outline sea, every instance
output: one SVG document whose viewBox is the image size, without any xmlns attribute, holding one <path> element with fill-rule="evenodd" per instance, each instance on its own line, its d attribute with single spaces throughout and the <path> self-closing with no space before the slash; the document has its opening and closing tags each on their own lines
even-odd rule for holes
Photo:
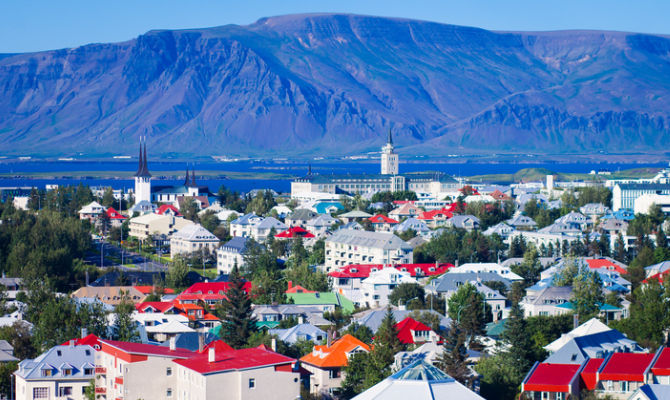
<svg viewBox="0 0 670 400">
<path fill-rule="evenodd" d="M 359 161 L 347 160 L 306 163 L 289 160 L 199 161 L 188 164 L 190 168 L 195 168 L 197 177 L 199 171 L 218 172 L 219 177 L 213 178 L 198 177 L 198 185 L 207 185 L 212 192 L 216 192 L 222 184 L 231 190 L 245 193 L 255 189 L 272 189 L 280 193 L 290 192 L 291 177 L 305 176 L 310 168 L 313 173 L 324 174 L 379 174 L 379 160 Z M 95 177 L 96 173 L 114 171 L 134 172 L 137 168 L 137 160 L 90 161 L 78 160 L 66 161 L 0 160 L 0 173 L 10 177 L 0 177 L 0 187 L 32 187 L 43 188 L 48 184 L 68 185 L 109 186 L 115 189 L 125 189 L 134 187 L 133 180 L 126 177 L 115 179 L 101 179 Z M 420 162 L 400 163 L 401 172 L 437 171 L 460 177 L 489 174 L 505 174 L 514 173 L 524 168 L 545 168 L 556 173 L 588 173 L 592 171 L 616 171 L 634 168 L 666 168 L 666 163 L 510 163 L 472 163 Z M 149 161 L 149 168 L 154 177 L 152 182 L 157 185 L 175 185 L 183 183 L 183 179 L 176 180 L 169 177 L 177 175 L 182 176 L 187 166 L 187 161 Z M 225 178 L 226 172 L 277 173 L 288 177 L 278 179 L 235 179 Z M 54 173 L 54 179 L 34 179 L 27 176 L 32 173 Z M 73 179 L 67 175 L 85 176 L 90 174 L 89 178 Z"/>
</svg>

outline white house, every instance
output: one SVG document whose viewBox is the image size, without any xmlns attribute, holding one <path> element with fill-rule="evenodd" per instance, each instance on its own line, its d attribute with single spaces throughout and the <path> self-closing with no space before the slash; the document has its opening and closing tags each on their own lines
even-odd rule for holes
<svg viewBox="0 0 670 400">
<path fill-rule="evenodd" d="M 400 271 L 392 267 L 388 267 L 371 273 L 369 277 L 365 279 L 361 282 L 361 289 L 365 303 L 369 307 L 383 307 L 388 305 L 388 297 L 393 290 L 401 283 L 419 283 L 416 279 L 412 278 L 409 272 Z"/>
<path fill-rule="evenodd" d="M 221 246 L 217 251 L 217 270 L 219 274 L 229 274 L 234 266 L 235 264 L 241 269 L 244 265 L 244 255 L 250 238 L 236 236 Z"/>
<path fill-rule="evenodd" d="M 524 279 L 511 271 L 510 267 L 501 265 L 496 263 L 467 263 L 450 269 L 448 273 L 495 273 L 502 277 L 511 281 L 520 281 Z"/>
<path fill-rule="evenodd" d="M 413 262 L 413 248 L 393 233 L 375 232 L 343 229 L 337 231 L 325 240 L 325 265 L 326 271 L 342 266 L 353 264 L 407 264 Z"/>
<path fill-rule="evenodd" d="M 84 206 L 79 211 L 79 216 L 81 220 L 86 220 L 93 221 L 99 217 L 105 212 L 106 208 L 97 202 L 94 201 Z"/>
<path fill-rule="evenodd" d="M 219 239 L 199 224 L 189 224 L 173 234 L 170 240 L 170 245 L 171 257 L 181 254 L 189 254 L 194 252 L 213 253 L 216 251 L 219 243 Z"/>
</svg>

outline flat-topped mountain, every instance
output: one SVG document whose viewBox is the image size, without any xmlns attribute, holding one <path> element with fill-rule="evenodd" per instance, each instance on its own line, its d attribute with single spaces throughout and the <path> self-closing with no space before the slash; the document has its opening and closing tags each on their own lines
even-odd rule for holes
<svg viewBox="0 0 670 400">
<path fill-rule="evenodd" d="M 230 25 L 206 29 L 151 31 L 131 41 L 17 55 L 0 55 L 0 155 L 85 153 L 90 154 L 135 154 L 139 136 L 146 136 L 153 156 L 170 153 L 184 155 L 340 155 L 380 149 L 390 127 L 400 151 L 432 155 L 487 152 L 534 153 L 615 152 L 660 152 L 670 148 L 670 37 L 630 33 L 589 31 L 528 32 L 499 32 L 420 21 L 351 15 L 311 14 L 265 18 L 247 26 Z"/>
</svg>

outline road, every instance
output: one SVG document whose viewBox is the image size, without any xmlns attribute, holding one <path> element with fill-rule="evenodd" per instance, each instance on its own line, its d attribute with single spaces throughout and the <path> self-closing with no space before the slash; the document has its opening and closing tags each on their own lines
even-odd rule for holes
<svg viewBox="0 0 670 400">
<path fill-rule="evenodd" d="M 105 268 L 105 269 L 114 267 L 126 271 L 166 271 L 168 266 L 154 261 L 134 252 L 123 249 L 123 262 L 126 264 L 135 264 L 135 268 L 121 265 L 116 260 L 121 260 L 121 248 L 117 245 L 113 243 L 96 241 L 94 244 L 95 251 L 89 254 L 85 257 L 85 261 L 90 264 Z M 104 260 L 101 260 L 100 253 L 101 243 L 104 243 L 103 247 Z M 103 261 L 102 266 L 100 261 Z"/>
</svg>

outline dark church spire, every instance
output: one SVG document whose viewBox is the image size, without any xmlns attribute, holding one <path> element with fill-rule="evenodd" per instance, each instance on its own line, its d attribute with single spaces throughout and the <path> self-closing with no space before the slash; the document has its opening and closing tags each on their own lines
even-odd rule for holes
<svg viewBox="0 0 670 400">
<path fill-rule="evenodd" d="M 388 133 L 388 138 L 387 143 L 391 145 L 393 145 L 393 142 L 391 129 L 390 127 Z"/>
<path fill-rule="evenodd" d="M 191 171 L 191 181 L 190 183 L 192 187 L 196 187 L 197 186 L 196 181 L 195 170 L 194 167 Z"/>
<path fill-rule="evenodd" d="M 149 172 L 147 162 L 147 158 L 146 139 L 140 138 L 139 158 L 138 165 L 138 169 L 135 175 L 137 177 L 151 177 L 151 174 Z M 144 140 L 144 148 L 142 145 Z"/>
<path fill-rule="evenodd" d="M 185 175 L 185 177 L 184 186 L 189 187 L 190 185 L 190 178 L 188 164 L 187 165 Z"/>
</svg>

